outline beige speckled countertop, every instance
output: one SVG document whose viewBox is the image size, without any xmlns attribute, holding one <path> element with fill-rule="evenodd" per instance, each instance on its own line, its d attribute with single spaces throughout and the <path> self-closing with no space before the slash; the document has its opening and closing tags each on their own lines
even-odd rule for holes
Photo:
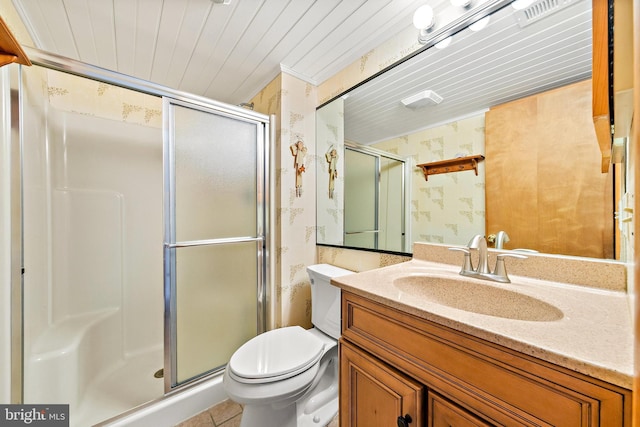
<svg viewBox="0 0 640 427">
<path fill-rule="evenodd" d="M 530 278 L 524 276 L 510 275 L 512 283 L 504 284 L 459 276 L 459 266 L 415 259 L 399 264 L 333 279 L 333 283 L 345 290 L 371 299 L 402 311 L 469 334 L 523 353 L 632 390 L 633 374 L 633 339 L 629 297 L 625 291 L 602 289 Z M 496 287 L 517 292 L 547 303 L 557 308 L 562 313 L 551 321 L 515 320 L 472 312 L 447 306 L 399 289 L 393 281 L 408 276 L 425 276 L 423 275 L 469 281 L 473 284 Z M 496 304 L 496 301 L 482 301 L 481 304 Z"/>
</svg>

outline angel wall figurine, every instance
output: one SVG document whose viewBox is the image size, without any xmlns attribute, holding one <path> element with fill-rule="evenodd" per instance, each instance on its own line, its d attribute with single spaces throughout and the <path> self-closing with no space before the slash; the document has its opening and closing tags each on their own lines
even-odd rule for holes
<svg viewBox="0 0 640 427">
<path fill-rule="evenodd" d="M 295 185 L 296 197 L 301 197 L 302 193 L 302 173 L 305 172 L 305 168 L 304 163 L 307 151 L 307 149 L 303 142 L 304 141 L 299 140 L 290 146 L 290 149 L 294 158 L 294 168 L 296 172 L 296 178 Z"/>
<path fill-rule="evenodd" d="M 338 153 L 333 144 L 326 153 L 325 156 L 327 163 L 328 161 L 329 181 L 329 198 L 333 200 L 335 184 L 335 180 L 338 176 L 337 164 L 338 158 Z"/>
</svg>

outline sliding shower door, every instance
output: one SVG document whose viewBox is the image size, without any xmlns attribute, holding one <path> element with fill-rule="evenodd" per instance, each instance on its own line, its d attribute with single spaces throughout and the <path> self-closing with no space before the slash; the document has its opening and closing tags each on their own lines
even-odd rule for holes
<svg viewBox="0 0 640 427">
<path fill-rule="evenodd" d="M 165 99 L 165 212 L 167 220 L 165 234 L 165 261 L 166 347 L 173 350 L 166 354 L 165 368 L 170 373 L 164 377 L 166 390 L 222 368 L 240 345 L 264 330 L 264 289 L 266 277 L 265 243 L 266 239 L 266 135 L 268 126 L 264 123 L 215 108 Z"/>
<path fill-rule="evenodd" d="M 400 252 L 407 250 L 405 246 L 405 172 L 405 161 L 386 153 L 367 147 L 347 147 L 345 149 L 344 192 L 344 246 L 371 249 L 377 249 Z"/>
<path fill-rule="evenodd" d="M 379 220 L 378 215 L 379 175 L 379 160 L 378 156 L 346 147 L 345 152 L 345 162 L 344 183 L 344 228 L 345 232 L 344 241 L 345 246 L 372 249 L 378 249 Z"/>
</svg>

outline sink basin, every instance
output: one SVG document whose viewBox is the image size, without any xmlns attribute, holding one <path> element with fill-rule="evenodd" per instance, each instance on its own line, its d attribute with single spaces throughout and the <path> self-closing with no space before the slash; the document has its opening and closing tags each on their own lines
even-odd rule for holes
<svg viewBox="0 0 640 427">
<path fill-rule="evenodd" d="M 538 321 L 557 321 L 563 317 L 562 311 L 549 303 L 521 293 L 488 284 L 479 283 L 453 278 L 437 276 L 417 275 L 399 277 L 393 281 L 394 286 L 401 292 L 439 304 L 468 312 L 515 320 Z"/>
</svg>

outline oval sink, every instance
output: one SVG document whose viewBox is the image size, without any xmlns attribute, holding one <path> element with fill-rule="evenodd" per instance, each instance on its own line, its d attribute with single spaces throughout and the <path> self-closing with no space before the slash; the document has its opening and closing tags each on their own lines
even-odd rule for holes
<svg viewBox="0 0 640 427">
<path fill-rule="evenodd" d="M 423 298 L 432 302 L 468 312 L 515 320 L 538 321 L 553 321 L 560 320 L 563 316 L 562 311 L 550 304 L 536 298 L 513 291 L 489 285 L 457 279 L 434 276 L 414 275 L 395 279 L 393 283 L 396 288 L 403 292 L 418 298 Z"/>
</svg>

